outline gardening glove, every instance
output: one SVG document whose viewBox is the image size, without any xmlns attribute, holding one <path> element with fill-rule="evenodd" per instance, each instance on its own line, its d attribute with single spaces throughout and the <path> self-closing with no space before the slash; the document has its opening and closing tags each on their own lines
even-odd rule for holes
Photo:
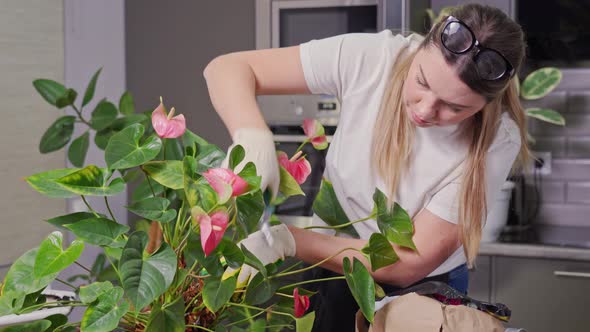
<svg viewBox="0 0 590 332">
<path fill-rule="evenodd" d="M 296 248 L 295 239 L 286 225 L 280 224 L 269 228 L 274 240 L 271 246 L 265 239 L 264 235 L 260 230 L 251 234 L 246 238 L 238 243 L 238 248 L 242 245 L 261 261 L 263 265 L 269 264 L 285 258 L 295 256 Z M 227 268 L 223 276 L 223 280 L 234 275 L 239 271 L 238 280 L 238 286 L 245 286 L 259 271 L 247 264 L 243 264 L 240 270 L 235 270 L 231 268 Z"/>
<path fill-rule="evenodd" d="M 245 151 L 245 156 L 242 162 L 237 165 L 234 171 L 237 175 L 247 163 L 251 161 L 255 164 L 258 176 L 261 176 L 261 192 L 264 192 L 268 187 L 272 196 L 273 201 L 276 197 L 278 192 L 280 180 L 279 165 L 277 159 L 275 146 L 271 130 L 256 128 L 239 128 L 234 133 L 232 137 L 233 143 L 228 149 L 226 157 L 222 163 L 222 167 L 227 168 L 229 164 L 230 153 L 234 146 L 241 145 Z"/>
</svg>

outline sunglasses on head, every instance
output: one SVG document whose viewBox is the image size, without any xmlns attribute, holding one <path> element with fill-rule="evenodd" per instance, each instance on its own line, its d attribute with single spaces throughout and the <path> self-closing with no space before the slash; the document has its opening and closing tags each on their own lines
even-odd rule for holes
<svg viewBox="0 0 590 332">
<path fill-rule="evenodd" d="M 453 16 L 449 16 L 440 35 L 442 44 L 449 52 L 456 54 L 464 54 L 476 47 L 476 52 L 473 58 L 478 74 L 482 79 L 491 81 L 513 76 L 515 71 L 510 62 L 498 51 L 490 48 L 483 47 L 476 38 L 472 30 L 463 22 Z"/>
</svg>

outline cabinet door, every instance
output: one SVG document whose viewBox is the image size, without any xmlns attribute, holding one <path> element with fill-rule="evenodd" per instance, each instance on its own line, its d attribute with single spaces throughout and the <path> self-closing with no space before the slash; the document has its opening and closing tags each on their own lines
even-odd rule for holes
<svg viewBox="0 0 590 332">
<path fill-rule="evenodd" d="M 477 257 L 475 267 L 469 271 L 469 280 L 468 295 L 472 298 L 482 301 L 489 302 L 491 297 L 490 281 L 491 279 L 491 257 L 482 255 Z"/>
<path fill-rule="evenodd" d="M 532 332 L 556 331 L 583 332 L 590 331 L 590 263 L 561 260 L 551 260 L 505 257 L 495 257 L 495 263 L 493 276 L 495 295 L 494 300 L 506 304 L 512 311 L 512 318 L 509 325 L 513 327 L 520 327 Z"/>
<path fill-rule="evenodd" d="M 441 8 L 448 6 L 453 6 L 462 5 L 468 3 L 478 3 L 492 6 L 496 7 L 500 9 L 510 16 L 513 15 L 512 11 L 513 4 L 513 0 L 431 0 L 431 7 L 437 14 Z"/>
</svg>

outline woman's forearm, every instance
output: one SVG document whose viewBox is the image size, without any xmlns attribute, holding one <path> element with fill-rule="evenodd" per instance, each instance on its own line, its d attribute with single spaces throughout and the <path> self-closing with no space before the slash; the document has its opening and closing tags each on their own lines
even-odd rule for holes
<svg viewBox="0 0 590 332">
<path fill-rule="evenodd" d="M 209 93 L 213 106 L 232 136 L 236 129 L 244 127 L 265 129 L 267 127 L 256 100 L 256 80 L 253 72 L 249 65 L 232 54 L 228 54 L 216 58 L 208 64 L 203 73 L 206 81 Z"/>
</svg>

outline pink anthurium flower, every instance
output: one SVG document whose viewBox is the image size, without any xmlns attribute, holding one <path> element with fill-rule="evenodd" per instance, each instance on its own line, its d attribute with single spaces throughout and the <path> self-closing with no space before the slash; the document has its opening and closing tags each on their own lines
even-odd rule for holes
<svg viewBox="0 0 590 332">
<path fill-rule="evenodd" d="M 310 305 L 310 301 L 308 296 L 304 295 L 299 295 L 299 293 L 298 288 L 295 288 L 293 292 L 294 302 L 294 313 L 296 318 L 299 318 L 303 316 L 309 307 Z"/>
<path fill-rule="evenodd" d="M 241 195 L 247 190 L 248 184 L 244 179 L 234 173 L 230 169 L 224 168 L 213 168 L 202 174 L 217 193 L 221 204 L 225 203 L 229 198 Z"/>
<path fill-rule="evenodd" d="M 199 225 L 202 248 L 206 256 L 210 255 L 220 243 L 227 228 L 229 217 L 227 211 L 221 210 L 216 211 L 209 215 L 199 207 L 197 206 L 191 210 L 191 214 L 193 221 Z"/>
<path fill-rule="evenodd" d="M 186 122 L 183 114 L 174 116 L 175 110 L 174 108 L 171 109 L 169 114 L 166 114 L 166 110 L 161 97 L 160 97 L 160 103 L 158 107 L 152 112 L 152 125 L 159 137 L 164 138 L 176 138 L 182 136 L 186 130 Z"/>
<path fill-rule="evenodd" d="M 302 151 L 297 152 L 290 160 L 286 153 L 278 150 L 278 161 L 280 165 L 284 167 L 291 176 L 295 179 L 298 184 L 301 184 L 306 181 L 311 172 L 311 166 L 309 162 L 304 158 L 306 157 L 301 157 Z"/>
<path fill-rule="evenodd" d="M 324 127 L 315 119 L 311 119 L 307 118 L 309 119 L 304 119 L 303 125 L 302 127 L 304 131 L 305 135 L 312 144 L 316 150 L 321 150 L 326 149 L 328 145 L 327 139 L 325 134 Z"/>
</svg>

